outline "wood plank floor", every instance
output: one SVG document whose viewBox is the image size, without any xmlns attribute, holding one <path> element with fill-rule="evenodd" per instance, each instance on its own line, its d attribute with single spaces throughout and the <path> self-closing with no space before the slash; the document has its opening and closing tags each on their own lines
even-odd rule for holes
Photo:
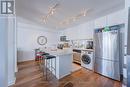
<svg viewBox="0 0 130 87">
<path fill-rule="evenodd" d="M 45 81 L 45 76 L 44 78 L 43 74 L 40 69 L 37 63 L 33 61 L 31 61 L 27 62 L 19 63 L 18 66 L 19 72 L 17 74 L 16 84 L 10 87 L 65 87 L 63 86 L 69 82 L 73 83 L 73 87 L 121 87 L 121 83 L 105 77 L 91 71 L 87 70 L 83 68 L 78 71 L 74 72 L 70 75 L 65 77 L 64 78 L 59 80 L 59 82 L 57 79 L 53 79 L 48 81 Z"/>
</svg>

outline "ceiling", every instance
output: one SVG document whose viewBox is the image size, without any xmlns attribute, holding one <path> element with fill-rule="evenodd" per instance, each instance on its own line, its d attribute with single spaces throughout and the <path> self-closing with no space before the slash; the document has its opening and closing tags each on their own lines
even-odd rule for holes
<svg viewBox="0 0 130 87">
<path fill-rule="evenodd" d="M 79 24 L 81 24 L 99 17 L 124 8 L 125 4 L 125 0 L 15 0 L 16 2 L 16 15 L 26 19 L 27 20 L 28 20 L 35 23 L 50 29 L 57 30 L 65 29 L 71 27 L 75 26 Z M 87 16 L 82 17 L 79 19 L 73 22 L 71 22 L 68 24 L 60 25 L 59 23 L 68 18 L 74 16 L 78 15 L 83 9 L 89 9 L 86 15 Z M 56 4 L 57 3 L 59 3 L 59 5 L 56 10 L 54 14 L 52 16 L 48 17 L 47 23 L 44 23 L 43 20 L 43 16 L 46 16 L 48 12 L 50 6 L 52 6 Z"/>
</svg>

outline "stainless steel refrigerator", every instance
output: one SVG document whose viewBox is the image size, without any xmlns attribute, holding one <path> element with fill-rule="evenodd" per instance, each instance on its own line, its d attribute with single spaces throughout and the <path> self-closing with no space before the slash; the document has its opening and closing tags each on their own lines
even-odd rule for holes
<svg viewBox="0 0 130 87">
<path fill-rule="evenodd" d="M 95 53 L 94 51 L 95 57 L 95 63 L 94 68 L 95 72 L 96 72 L 107 77 L 117 80 L 120 80 L 120 63 L 119 65 L 120 57 L 119 59 L 120 53 L 120 48 L 119 50 L 120 44 L 120 31 L 119 33 L 120 26 L 112 26 L 105 30 L 106 29 L 96 29 L 94 35 L 94 45 Z"/>
</svg>

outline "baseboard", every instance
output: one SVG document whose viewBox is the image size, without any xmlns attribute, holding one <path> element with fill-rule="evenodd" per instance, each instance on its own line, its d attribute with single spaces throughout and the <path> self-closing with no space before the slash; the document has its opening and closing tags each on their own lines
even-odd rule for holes
<svg viewBox="0 0 130 87">
<path fill-rule="evenodd" d="M 36 60 L 26 60 L 28 61 L 24 61 L 18 62 L 18 64 L 22 63 L 33 62 Z"/>
<path fill-rule="evenodd" d="M 8 82 L 8 86 L 14 85 L 16 80 L 16 78 L 12 79 L 12 80 Z"/>
</svg>

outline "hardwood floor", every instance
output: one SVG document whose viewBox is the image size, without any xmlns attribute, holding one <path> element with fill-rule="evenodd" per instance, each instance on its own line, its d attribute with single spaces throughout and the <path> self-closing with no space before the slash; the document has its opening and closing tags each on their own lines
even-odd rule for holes
<svg viewBox="0 0 130 87">
<path fill-rule="evenodd" d="M 73 87 L 121 87 L 121 83 L 117 81 L 115 81 L 100 75 L 88 70 L 84 69 L 83 68 L 78 71 L 74 72 L 70 75 L 65 77 L 64 78 L 59 80 L 59 82 L 57 79 L 53 79 L 48 81 L 45 81 L 45 76 L 44 78 L 43 74 L 40 69 L 37 63 L 33 61 L 30 61 L 28 62 L 19 63 L 18 65 L 19 71 L 17 74 L 16 84 L 10 87 L 65 87 L 63 86 L 69 82 L 71 82 L 73 85 Z"/>
</svg>

